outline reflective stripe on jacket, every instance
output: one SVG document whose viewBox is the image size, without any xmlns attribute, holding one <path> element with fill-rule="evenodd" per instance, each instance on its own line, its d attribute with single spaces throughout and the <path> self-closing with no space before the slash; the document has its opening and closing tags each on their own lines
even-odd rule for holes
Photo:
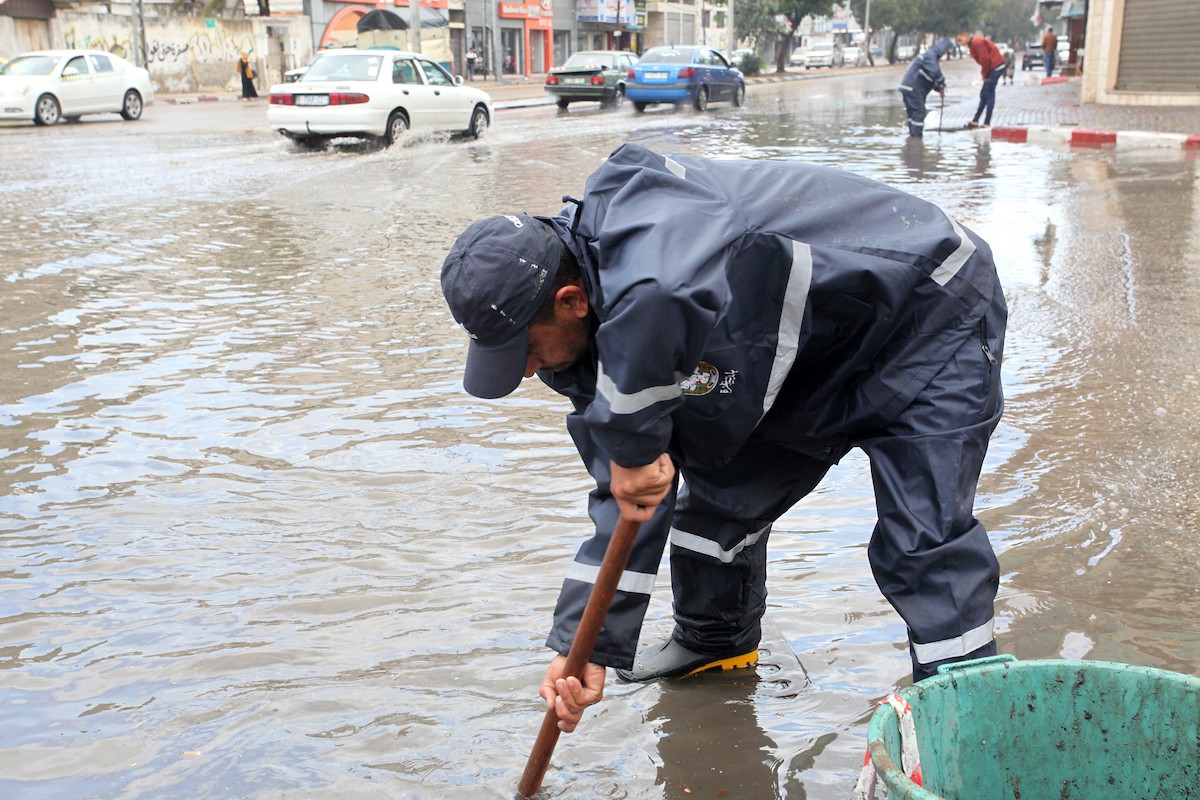
<svg viewBox="0 0 1200 800">
<path fill-rule="evenodd" d="M 636 144 L 625 144 L 590 177 L 579 209 L 569 208 L 552 222 L 581 263 L 594 313 L 592 357 L 560 373 L 541 371 L 538 377 L 575 403 L 567 426 L 597 486 L 589 507 L 598 535 L 582 547 L 564 585 L 548 645 L 566 653 L 617 514 L 608 490 L 608 460 L 637 467 L 668 451 L 686 476 L 688 467 L 714 467 L 726 463 L 754 431 L 796 451 L 836 462 L 855 438 L 884 427 L 901 413 L 977 327 L 998 287 L 989 247 L 935 205 L 883 184 L 833 168 L 773 161 L 713 161 L 689 157 L 665 157 Z M 643 529 L 595 650 L 593 661 L 614 666 L 629 666 L 670 524 L 673 495 Z"/>
</svg>

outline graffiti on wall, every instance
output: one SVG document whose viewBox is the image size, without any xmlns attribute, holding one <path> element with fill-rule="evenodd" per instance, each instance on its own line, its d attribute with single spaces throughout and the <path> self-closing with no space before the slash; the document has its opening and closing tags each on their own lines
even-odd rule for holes
<svg viewBox="0 0 1200 800">
<path fill-rule="evenodd" d="M 202 64 L 216 62 L 236 62 L 243 51 L 250 52 L 253 48 L 253 39 L 248 33 L 232 33 L 220 28 L 212 28 L 200 33 L 187 34 L 181 30 L 176 37 L 147 38 L 147 60 L 151 62 L 178 62 L 186 56 L 187 60 Z M 130 37 L 81 33 L 73 26 L 64 32 L 64 46 L 69 49 L 84 49 L 103 50 L 127 58 L 132 57 L 132 46 Z"/>
<path fill-rule="evenodd" d="M 159 17 L 145 20 L 145 64 L 158 91 L 236 91 L 238 86 L 235 66 L 242 52 L 248 52 L 265 80 L 280 80 L 285 57 L 280 57 L 278 64 L 267 64 L 267 55 L 261 47 L 275 42 L 261 24 L 253 20 L 231 19 L 210 20 L 186 17 Z M 126 18 L 109 14 L 64 11 L 59 14 L 61 35 L 55 36 L 65 47 L 104 50 L 134 61 L 133 34 Z M 302 43 L 302 34 L 309 34 L 308 18 L 298 17 L 287 22 L 287 35 L 280 41 L 293 43 L 291 48 L 281 51 L 290 62 L 305 63 L 311 54 L 311 41 Z"/>
<path fill-rule="evenodd" d="M 80 33 L 72 26 L 64 32 L 64 46 L 68 49 L 85 49 L 100 50 L 113 53 L 124 58 L 129 58 L 132 54 L 130 38 L 123 38 L 111 35 L 94 35 L 90 33 Z"/>
</svg>

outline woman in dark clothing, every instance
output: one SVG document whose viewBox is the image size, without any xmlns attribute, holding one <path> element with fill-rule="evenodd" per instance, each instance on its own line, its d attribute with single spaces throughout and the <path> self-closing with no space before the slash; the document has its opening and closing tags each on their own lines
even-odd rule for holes
<svg viewBox="0 0 1200 800">
<path fill-rule="evenodd" d="M 237 71 L 241 79 L 242 89 L 242 94 L 241 99 L 246 100 L 258 97 L 253 81 L 255 75 L 247 53 L 243 51 L 237 64 Z"/>
</svg>

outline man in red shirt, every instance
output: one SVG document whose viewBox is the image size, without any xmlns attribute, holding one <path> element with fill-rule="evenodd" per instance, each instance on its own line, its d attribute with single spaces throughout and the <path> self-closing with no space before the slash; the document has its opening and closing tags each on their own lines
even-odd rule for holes
<svg viewBox="0 0 1200 800">
<path fill-rule="evenodd" d="M 973 59 L 980 64 L 984 82 L 980 94 L 980 102 L 973 119 L 965 126 L 969 128 L 978 128 L 981 115 L 984 115 L 982 127 L 989 129 L 994 108 L 996 87 L 1005 70 L 1005 61 L 995 44 L 984 36 L 971 34 L 961 30 L 956 36 L 956 41 L 961 45 L 966 45 Z"/>
</svg>

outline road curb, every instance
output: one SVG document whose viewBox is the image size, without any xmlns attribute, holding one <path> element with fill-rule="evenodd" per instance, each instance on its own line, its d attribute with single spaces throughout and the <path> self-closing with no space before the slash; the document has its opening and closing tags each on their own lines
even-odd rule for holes
<svg viewBox="0 0 1200 800">
<path fill-rule="evenodd" d="M 156 97 L 156 102 L 173 105 L 183 105 L 194 104 L 200 102 L 221 102 L 236 101 L 242 98 L 236 95 L 223 96 L 203 95 L 197 96 L 162 96 Z M 258 100 L 265 99 L 261 95 Z"/>
<path fill-rule="evenodd" d="M 1146 149 L 1150 148 L 1177 149 L 1200 152 L 1200 135 L 1142 131 L 1105 131 L 1060 127 L 1031 126 L 1027 127 L 1002 126 L 991 129 L 992 139 L 1012 142 L 1048 145 L 1063 145 L 1080 148 L 1103 149 Z"/>
</svg>

